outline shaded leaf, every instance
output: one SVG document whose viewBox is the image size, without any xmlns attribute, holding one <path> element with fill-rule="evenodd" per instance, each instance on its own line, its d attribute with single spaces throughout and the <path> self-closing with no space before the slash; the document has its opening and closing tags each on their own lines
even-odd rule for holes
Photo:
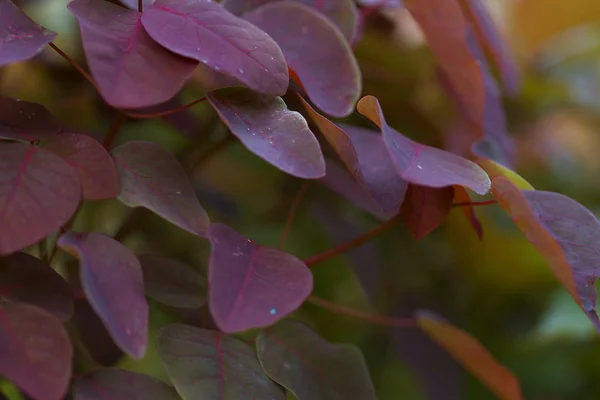
<svg viewBox="0 0 600 400">
<path fill-rule="evenodd" d="M 202 306 L 206 303 L 206 282 L 203 276 L 197 271 L 191 267 L 177 260 L 164 257 L 148 255 L 143 255 L 138 257 L 143 271 L 146 294 L 157 301 L 173 307 L 184 308 L 198 308 Z"/>
<path fill-rule="evenodd" d="M 375 392 L 363 357 L 359 349 L 351 345 L 335 344 L 329 343 L 303 323 L 291 320 L 283 320 L 276 325 L 261 331 L 256 341 L 257 353 L 261 364 L 269 376 L 292 392 L 298 400 L 363 400 L 376 399 Z"/>
<path fill-rule="evenodd" d="M 275 2 L 264 5 L 244 15 L 246 19 L 265 31 L 280 45 L 286 60 L 313 103 L 327 114 L 338 117 L 344 117 L 352 112 L 362 90 L 362 80 L 359 66 L 350 46 L 338 29 L 332 24 L 328 18 L 320 14 L 312 8 L 296 2 Z"/>
<path fill-rule="evenodd" d="M 490 186 L 490 179 L 483 169 L 471 161 L 443 150 L 417 143 L 404 136 L 387 125 L 378 101 L 374 96 L 365 96 L 358 104 L 358 111 L 376 124 L 382 131 L 384 142 L 398 173 L 402 179 L 414 184 L 435 188 L 439 188 L 454 185 L 465 186 L 482 195 L 488 193 Z"/>
<path fill-rule="evenodd" d="M 120 193 L 118 197 L 123 203 L 130 207 L 142 206 L 154 212 L 174 224 L 187 231 L 204 237 L 209 224 L 208 216 L 200 204 L 193 189 L 182 167 L 172 155 L 159 145 L 150 142 L 138 141 L 130 141 L 115 148 L 111 153 L 114 160 L 120 182 Z"/>
<path fill-rule="evenodd" d="M 459 363 L 480 380 L 502 400 L 518 400 L 523 399 L 519 383 L 515 376 L 495 359 L 480 343 L 465 332 L 453 326 L 434 314 L 421 311 L 416 316 L 418 325 L 420 329 L 454 357 Z"/>
<path fill-rule="evenodd" d="M 151 39 L 142 26 L 141 19 L 142 14 L 105 1 L 85 0 L 74 0 L 68 6 L 69 11 L 75 15 L 79 23 L 85 52 L 92 75 L 99 87 L 103 98 L 113 107 L 126 108 L 138 108 L 155 105 L 167 101 L 179 92 L 196 67 L 197 63 L 168 51 Z"/>
<path fill-rule="evenodd" d="M 113 162 L 108 153 L 100 143 L 91 137 L 86 135 L 74 133 L 63 133 L 53 137 L 43 145 L 44 148 L 51 151 L 59 156 L 71 166 L 77 173 L 82 187 L 84 200 L 96 200 L 112 198 L 116 197 L 119 192 L 119 183 L 116 171 Z"/>
<path fill-rule="evenodd" d="M 409 185 L 406 197 L 400 212 L 402 219 L 406 222 L 408 230 L 416 240 L 420 240 L 436 229 L 444 222 L 450 211 L 454 195 L 454 191 L 453 187 L 433 188 L 415 185 Z"/>
<path fill-rule="evenodd" d="M 120 369 L 112 368 L 102 369 L 90 375 L 83 376 L 76 379 L 73 386 L 73 392 L 74 400 L 129 400 L 134 399 L 155 400 L 176 400 L 180 399 L 175 390 L 165 383 L 153 377 Z"/>
<path fill-rule="evenodd" d="M 62 400 L 66 394 L 71 374 L 71 359 L 73 355 L 73 351 L 69 337 L 59 320 L 53 315 L 35 306 L 22 304 L 5 304 L 0 307 L 0 374 L 14 383 L 28 395 L 37 399 L 52 400 Z"/>
<path fill-rule="evenodd" d="M 0 67 L 9 64 L 29 59 L 36 55 L 49 43 L 56 37 L 56 33 L 48 30 L 33 21 L 14 4 L 9 0 L 0 0 Z"/>
<path fill-rule="evenodd" d="M 114 239 L 98 233 L 67 232 L 59 238 L 58 245 L 64 250 L 76 255 L 80 259 L 81 269 L 80 275 L 82 287 L 88 298 L 91 305 L 102 320 L 117 345 L 134 358 L 140 358 L 145 354 L 148 332 L 148 307 L 144 294 L 142 270 L 138 260 L 132 252 Z"/>
<path fill-rule="evenodd" d="M 211 312 L 216 323 L 223 332 L 237 332 L 270 325 L 295 311 L 312 291 L 313 279 L 311 272 L 301 260 L 282 251 L 261 246 L 244 237 L 232 229 L 222 224 L 212 224 L 210 230 L 211 253 L 209 268 L 209 303 Z"/>
<path fill-rule="evenodd" d="M 530 190 L 522 190 L 508 179 L 504 177 L 496 177 L 492 183 L 492 192 L 502 207 L 511 217 L 517 226 L 542 255 L 559 281 L 569 292 L 573 298 L 595 325 L 596 329 L 600 332 L 600 323 L 596 311 L 597 294 L 594 285 L 600 274 L 596 266 L 600 248 L 600 223 L 590 211 L 573 199 L 558 193 Z"/>
<path fill-rule="evenodd" d="M 81 188 L 75 171 L 63 160 L 49 151 L 31 145 L 20 143 L 0 143 L 0 227 L 0 256 L 13 253 L 37 242 L 67 223 L 77 208 L 81 197 Z"/>
<path fill-rule="evenodd" d="M 289 78 L 286 61 L 279 47 L 271 37 L 253 25 L 242 19 L 237 17 L 212 0 L 158 0 L 145 10 L 141 21 L 151 37 L 165 47 L 176 53 L 199 61 L 213 69 L 230 75 L 257 92 L 272 95 L 283 95 L 288 90 Z"/>
<path fill-rule="evenodd" d="M 283 390 L 279 386 L 272 382 L 259 365 L 254 349 L 241 341 L 218 331 L 211 331 L 179 324 L 174 324 L 162 328 L 157 339 L 157 349 L 171 380 L 182 397 L 188 400 L 210 400 L 214 399 L 227 400 L 248 399 L 252 398 L 263 400 L 282 400 L 286 398 Z"/>
<path fill-rule="evenodd" d="M 25 253 L 16 253 L 5 257 L 0 257 L 0 296 L 12 302 L 26 303 L 34 305 L 46 310 L 62 320 L 66 320 L 70 318 L 73 312 L 73 301 L 71 289 L 66 281 L 48 265 L 37 258 Z"/>
<path fill-rule="evenodd" d="M 3 96 L 0 96 L 0 137 L 31 141 L 45 139 L 59 133 L 62 127 L 59 121 L 43 106 L 39 104 Z"/>
<path fill-rule="evenodd" d="M 318 142 L 303 116 L 297 112 L 288 110 L 282 98 L 261 95 L 254 93 L 247 89 L 237 88 L 231 88 L 213 92 L 208 95 L 209 100 L 223 121 L 248 149 L 268 162 L 285 172 L 298 177 L 309 179 L 319 178 L 325 175 L 325 168 L 323 156 Z"/>
</svg>

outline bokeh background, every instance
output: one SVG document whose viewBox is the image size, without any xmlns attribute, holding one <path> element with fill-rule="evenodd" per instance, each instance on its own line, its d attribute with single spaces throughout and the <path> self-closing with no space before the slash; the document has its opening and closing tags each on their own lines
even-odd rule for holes
<svg viewBox="0 0 600 400">
<path fill-rule="evenodd" d="M 371 312 L 402 317 L 421 307 L 435 311 L 477 338 L 520 379 L 526 398 L 538 400 L 565 399 L 595 400 L 600 398 L 600 341 L 592 326 L 564 289 L 557 284 L 544 261 L 496 205 L 476 209 L 485 231 L 481 242 L 458 209 L 453 211 L 444 225 L 422 241 L 414 241 L 403 226 L 366 245 L 314 267 L 316 295 L 331 301 Z M 576 199 L 595 213 L 600 213 L 600 0 L 486 0 L 486 4 L 512 50 L 523 75 L 520 93 L 504 100 L 510 131 L 519 145 L 517 170 L 538 189 L 556 191 Z M 179 157 L 191 177 L 200 199 L 214 221 L 224 222 L 261 244 L 276 247 L 290 205 L 303 182 L 276 170 L 234 141 L 222 141 L 227 132 L 206 103 L 159 120 L 127 120 L 115 144 L 134 139 L 158 142 Z M 355 49 L 363 74 L 364 93 L 379 97 L 390 125 L 408 136 L 425 143 L 443 146 L 447 134 L 460 129 L 460 119 L 435 77 L 435 61 L 414 22 L 403 9 L 391 9 L 382 14 L 370 13 L 364 36 Z M 357 344 L 364 352 L 380 399 L 441 400 L 494 398 L 487 390 L 428 339 L 412 328 L 393 329 L 375 326 L 306 304 L 297 314 L 311 323 L 328 340 Z M 100 102 L 92 86 L 49 48 L 34 60 L 0 69 L 0 93 L 44 104 L 62 120 L 67 129 L 89 133 L 101 139 L 109 129 L 115 113 Z M 285 249 L 300 257 L 311 256 L 374 227 L 378 222 L 319 183 L 311 183 L 301 204 Z M 209 246 L 146 211 L 138 211 L 122 235 L 126 244 L 140 253 L 151 252 L 173 256 L 205 270 Z M 59 34 L 55 43 L 80 63 L 85 64 L 75 20 L 66 9 L 67 0 L 19 1 L 33 19 Z M 131 212 L 116 201 L 87 202 L 76 218 L 75 229 L 100 231 L 113 235 Z M 91 350 L 125 368 L 167 379 L 153 347 L 144 359 L 136 362 L 110 353 L 109 345 L 100 337 L 90 341 Z M 171 108 L 202 96 L 200 70 L 182 94 L 164 107 Z M 152 303 L 151 323 L 155 328 L 182 316 Z M 184 316 L 191 324 L 206 317 L 202 309 Z M 64 268 L 69 268 L 69 258 L 63 258 Z M 12 392 L 6 381 L 2 390 Z"/>
</svg>

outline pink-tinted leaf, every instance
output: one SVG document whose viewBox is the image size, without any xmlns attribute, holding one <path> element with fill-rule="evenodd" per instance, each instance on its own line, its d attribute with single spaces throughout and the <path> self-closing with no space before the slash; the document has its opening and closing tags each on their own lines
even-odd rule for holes
<svg viewBox="0 0 600 400">
<path fill-rule="evenodd" d="M 347 125 L 337 125 L 318 113 L 305 101 L 300 97 L 301 101 L 312 119 L 326 139 L 340 157 L 347 168 L 373 201 L 385 213 L 398 211 L 406 193 L 407 182 L 397 176 L 394 166 L 390 160 L 380 134 L 358 127 Z"/>
<path fill-rule="evenodd" d="M 273 95 L 283 95 L 288 90 L 289 78 L 286 61 L 279 47 L 271 37 L 253 25 L 234 15 L 212 0 L 158 0 L 145 10 L 141 21 L 151 37 L 165 47 L 176 53 L 199 61 L 215 70 L 230 75 L 257 92 Z"/>
<path fill-rule="evenodd" d="M 59 133 L 62 127 L 59 121 L 43 106 L 39 104 L 2 96 L 0 96 L 0 137 L 22 140 L 33 141 L 47 138 Z"/>
<path fill-rule="evenodd" d="M 114 239 L 98 233 L 67 232 L 59 238 L 58 245 L 64 250 L 76 255 L 80 259 L 81 269 L 80 276 L 83 289 L 86 294 L 91 305 L 102 320 L 117 345 L 131 356 L 140 359 L 145 353 L 147 341 L 148 319 L 148 307 L 144 294 L 143 278 L 140 263 L 132 252 Z"/>
<path fill-rule="evenodd" d="M 142 267 L 144 278 L 146 295 L 160 302 L 173 307 L 182 308 L 198 308 L 202 306 L 206 303 L 206 282 L 203 276 L 197 271 L 191 267 L 177 260 L 158 256 L 146 255 L 138 257 Z"/>
<path fill-rule="evenodd" d="M 33 21 L 14 4 L 9 0 L 0 0 L 0 67 L 9 64 L 29 59 L 33 57 L 37 54 L 50 42 L 56 37 L 56 33 L 50 31 Z"/>
<path fill-rule="evenodd" d="M 254 93 L 247 89 L 239 88 L 230 88 L 213 92 L 207 97 L 223 121 L 248 149 L 257 155 L 285 172 L 298 177 L 309 179 L 319 178 L 325 176 L 325 166 L 323 156 L 318 141 L 310 130 L 306 121 L 301 114 L 289 110 L 281 98 L 261 95 Z"/>
<path fill-rule="evenodd" d="M 443 223 L 449 214 L 453 200 L 454 194 L 454 187 L 432 188 L 416 185 L 410 185 L 400 213 L 414 239 L 419 240 L 423 238 L 433 231 Z"/>
<path fill-rule="evenodd" d="M 590 211 L 573 199 L 558 193 L 530 190 L 520 190 L 515 183 L 504 177 L 493 178 L 492 192 L 502 207 L 511 217 L 518 227 L 546 260 L 559 282 L 564 286 L 600 332 L 600 323 L 596 310 L 597 294 L 593 283 L 600 277 L 600 273 L 597 267 L 597 258 L 600 251 L 600 223 Z"/>
<path fill-rule="evenodd" d="M 351 345 L 329 343 L 303 323 L 291 320 L 283 320 L 273 327 L 263 330 L 259 335 L 256 342 L 257 352 L 260 362 L 264 369 L 271 378 L 291 391 L 298 400 L 326 399 L 331 400 L 376 400 L 376 395 L 367 368 L 365 361 L 359 349 Z"/>
<path fill-rule="evenodd" d="M 81 195 L 81 188 L 75 171 L 59 157 L 48 151 L 31 145 L 20 143 L 0 143 L 0 228 L 0 256 L 13 253 L 37 242 L 51 233 L 57 230 L 69 220 L 78 207 Z"/>
<path fill-rule="evenodd" d="M 73 312 L 73 300 L 71 289 L 66 281 L 48 265 L 42 261 L 26 253 L 16 253 L 5 257 L 0 257 L 0 296 L 11 302 L 27 303 L 40 307 L 53 314 L 63 321 L 70 318 Z"/>
<path fill-rule="evenodd" d="M 184 170 L 174 157 L 163 148 L 153 143 L 140 141 L 130 141 L 114 149 L 111 154 L 115 162 L 120 182 L 120 190 L 119 199 L 125 204 L 131 207 L 143 206 L 183 229 L 200 236 L 205 236 L 209 223 L 209 219 L 205 211 L 200 204 Z"/>
<path fill-rule="evenodd" d="M 356 6 L 353 0 L 292 0 L 313 8 L 328 17 L 337 27 L 349 43 L 353 40 L 357 32 L 358 14 Z M 261 6 L 265 4 L 273 2 L 273 0 L 223 0 L 222 5 L 231 12 L 237 15 L 241 15 Z"/>
<path fill-rule="evenodd" d="M 251 12 L 244 15 L 245 18 L 269 34 L 280 45 L 288 64 L 315 105 L 329 115 L 343 117 L 351 114 L 362 90 L 362 79 L 358 64 L 350 46 L 338 29 L 327 18 L 308 6 L 296 2 L 282 1 L 264 5 Z"/>
<path fill-rule="evenodd" d="M 424 311 L 417 313 L 417 323 L 420 329 L 454 357 L 459 363 L 480 380 L 494 393 L 502 400 L 523 400 L 519 382 L 513 374 L 496 360 L 478 341 L 463 331 L 451 325 L 436 315 Z"/>
<path fill-rule="evenodd" d="M 222 224 L 212 224 L 210 230 L 211 253 L 209 268 L 209 303 L 211 312 L 219 328 L 225 332 L 237 332 L 270 325 L 295 311 L 312 291 L 313 278 L 309 270 L 301 260 L 282 251 L 261 246 L 244 237 L 232 229 Z"/>
<path fill-rule="evenodd" d="M 130 400 L 134 399 L 153 400 L 178 400 L 180 399 L 176 392 L 172 387 L 161 381 L 153 377 L 124 370 L 113 368 L 102 369 L 90 375 L 83 376 L 76 379 L 73 386 L 73 392 L 74 400 Z"/>
<path fill-rule="evenodd" d="M 61 400 L 65 397 L 71 375 L 71 366 L 73 351 L 69 336 L 59 320 L 53 315 L 35 306 L 22 304 L 5 304 L 0 307 L 0 374 L 14 383 L 27 394 L 35 399 L 52 400 Z"/>
<path fill-rule="evenodd" d="M 44 144 L 44 148 L 51 151 L 59 156 L 71 166 L 77 173 L 82 187 L 84 200 L 96 200 L 112 198 L 117 196 L 119 192 L 119 183 L 115 167 L 109 154 L 100 143 L 91 137 L 83 134 L 71 133 L 63 133 L 53 137 Z"/>
<path fill-rule="evenodd" d="M 473 162 L 443 150 L 417 143 L 399 133 L 387 125 L 378 101 L 374 96 L 366 96 L 360 100 L 358 107 L 359 112 L 371 120 L 381 129 L 384 142 L 397 171 L 402 179 L 414 184 L 435 188 L 457 185 L 467 187 L 482 195 L 487 193 L 490 188 L 490 179 L 483 169 Z"/>
<path fill-rule="evenodd" d="M 151 39 L 142 26 L 141 19 L 142 14 L 105 1 L 89 0 L 73 0 L 67 8 L 77 17 L 80 26 L 84 50 L 93 76 L 106 102 L 115 107 L 124 108 L 139 108 L 158 104 L 168 100 L 177 94 L 191 75 L 197 63 L 168 51 Z"/>
<path fill-rule="evenodd" d="M 241 341 L 218 331 L 211 331 L 180 324 L 166 326 L 160 331 L 157 341 L 157 349 L 169 376 L 175 387 L 182 397 L 186 399 L 205 399 L 234 400 L 250 399 L 271 400 L 282 400 L 286 398 L 284 390 L 269 379 L 260 366 L 253 348 Z"/>
</svg>

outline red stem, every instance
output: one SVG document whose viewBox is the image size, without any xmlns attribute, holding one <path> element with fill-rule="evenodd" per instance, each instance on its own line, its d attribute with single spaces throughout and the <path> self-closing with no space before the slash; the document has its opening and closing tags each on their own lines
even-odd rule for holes
<svg viewBox="0 0 600 400">
<path fill-rule="evenodd" d="M 493 199 L 491 200 L 482 201 L 474 202 L 464 202 L 456 203 L 452 204 L 452 207 L 463 207 L 472 206 L 470 207 L 479 206 L 483 206 L 495 204 L 497 203 L 497 200 Z"/>
<path fill-rule="evenodd" d="M 293 221 L 298 207 L 308 188 L 310 181 L 306 180 L 308 181 L 304 181 L 297 193 L 290 207 L 286 221 L 278 245 L 278 249 L 282 249 L 284 246 L 288 236 Z"/>
<path fill-rule="evenodd" d="M 143 0 L 138 0 L 138 12 L 143 12 Z"/>
<path fill-rule="evenodd" d="M 161 112 L 148 114 L 138 113 L 124 112 L 125 116 L 135 119 L 143 119 L 158 118 L 170 115 L 175 113 L 180 112 L 208 99 L 203 97 L 185 105 L 178 107 L 174 109 L 168 110 Z"/>
<path fill-rule="evenodd" d="M 106 150 L 110 152 L 113 143 L 125 119 L 124 115 L 119 112 L 117 112 L 114 119 L 109 131 L 105 137 L 103 142 L 103 146 L 104 146 Z"/>
<path fill-rule="evenodd" d="M 50 41 L 49 46 L 69 63 L 73 67 L 87 80 L 91 83 L 99 93 L 100 91 L 96 83 L 90 75 L 75 61 L 54 44 Z"/>
</svg>

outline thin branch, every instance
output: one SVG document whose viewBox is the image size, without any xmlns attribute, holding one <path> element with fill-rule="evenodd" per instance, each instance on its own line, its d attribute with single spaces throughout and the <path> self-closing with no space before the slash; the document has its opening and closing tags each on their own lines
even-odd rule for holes
<svg viewBox="0 0 600 400">
<path fill-rule="evenodd" d="M 497 203 L 497 200 L 493 199 L 491 200 L 482 201 L 474 202 L 466 202 L 454 203 L 453 202 L 452 207 L 459 207 L 478 206 L 483 206 L 495 204 Z"/>
<path fill-rule="evenodd" d="M 122 125 L 125 120 L 125 116 L 121 113 L 117 111 L 112 123 L 109 131 L 105 137 L 103 141 L 103 145 L 106 150 L 110 152 L 113 143 Z"/>
<path fill-rule="evenodd" d="M 309 267 L 316 263 L 321 262 L 359 246 L 380 235 L 395 226 L 400 222 L 400 217 L 396 216 L 383 224 L 351 240 L 317 255 L 308 258 L 304 260 L 305 264 Z"/>
<path fill-rule="evenodd" d="M 302 184 L 295 197 L 290 207 L 286 220 L 278 245 L 278 249 L 282 249 L 284 246 L 288 236 L 293 221 L 298 207 L 306 192 L 309 186 L 310 181 L 306 180 Z"/>
<path fill-rule="evenodd" d="M 73 67 L 87 80 L 91 83 L 98 92 L 100 92 L 99 88 L 96 83 L 93 79 L 79 64 L 60 49 L 54 43 L 50 42 L 49 46 L 69 63 Z"/>
<path fill-rule="evenodd" d="M 207 98 L 203 97 L 185 105 L 178 107 L 174 109 L 168 110 L 161 112 L 147 114 L 139 113 L 123 112 L 126 116 L 135 119 L 145 119 L 158 118 L 166 116 L 180 112 L 185 110 L 199 103 L 201 103 L 207 100 Z"/>
<path fill-rule="evenodd" d="M 321 298 L 312 295 L 306 300 L 310 303 L 314 305 L 327 310 L 333 313 L 347 316 L 367 322 L 376 325 L 391 327 L 415 327 L 416 325 L 415 321 L 410 318 L 398 318 L 373 314 L 330 302 Z"/>
<path fill-rule="evenodd" d="M 138 12 L 143 12 L 143 0 L 138 0 Z"/>
</svg>

